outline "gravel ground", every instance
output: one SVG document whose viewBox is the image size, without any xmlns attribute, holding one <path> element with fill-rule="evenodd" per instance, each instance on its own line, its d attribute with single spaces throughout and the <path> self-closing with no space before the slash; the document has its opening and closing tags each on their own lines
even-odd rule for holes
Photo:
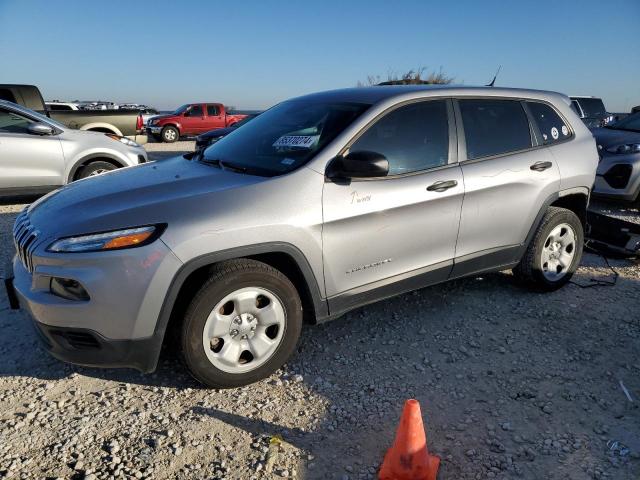
<svg viewBox="0 0 640 480">
<path fill-rule="evenodd" d="M 164 143 L 154 142 L 152 138 L 151 142 L 145 145 L 150 160 L 161 160 L 183 154 L 194 150 L 195 146 L 195 141 L 189 140 L 185 140 L 172 143 Z"/>
<path fill-rule="evenodd" d="M 266 380 L 242 389 L 215 391 L 201 389 L 187 374 L 173 352 L 164 352 L 157 373 L 145 376 L 129 370 L 105 370 L 76 367 L 56 361 L 42 350 L 24 311 L 10 311 L 4 295 L 0 295 L 0 449 L 0 478 L 224 478 L 228 479 L 297 478 L 374 479 L 384 452 L 391 445 L 404 399 L 414 397 L 420 401 L 427 426 L 430 450 L 443 458 L 438 479 L 640 479 L 640 320 L 639 315 L 640 265 L 637 261 L 611 260 L 620 276 L 615 286 L 583 289 L 573 284 L 551 294 L 533 294 L 516 285 L 508 271 L 432 287 L 362 308 L 326 325 L 306 327 L 293 361 Z M 12 255 L 10 226 L 22 205 L 0 206 L 0 266 Z M 587 285 L 591 278 L 611 278 L 601 258 L 587 253 L 574 281 Z M 629 449 L 608 451 L 608 441 L 617 441 Z M 634 401 L 629 401 L 620 385 L 622 381 Z M 640 218 L 636 210 L 623 213 Z M 173 143 L 172 148 L 190 148 Z"/>
</svg>

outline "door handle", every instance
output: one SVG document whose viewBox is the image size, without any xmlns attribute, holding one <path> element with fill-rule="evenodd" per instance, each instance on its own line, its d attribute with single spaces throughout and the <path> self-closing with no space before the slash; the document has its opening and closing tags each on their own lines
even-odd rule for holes
<svg viewBox="0 0 640 480">
<path fill-rule="evenodd" d="M 539 172 L 543 171 L 552 167 L 552 162 L 546 161 L 544 162 L 537 162 L 530 166 L 530 169 L 534 171 L 539 171 Z"/>
<path fill-rule="evenodd" d="M 443 192 L 458 185 L 458 182 L 455 180 L 450 180 L 446 181 L 439 181 L 427 187 L 427 191 Z"/>
</svg>

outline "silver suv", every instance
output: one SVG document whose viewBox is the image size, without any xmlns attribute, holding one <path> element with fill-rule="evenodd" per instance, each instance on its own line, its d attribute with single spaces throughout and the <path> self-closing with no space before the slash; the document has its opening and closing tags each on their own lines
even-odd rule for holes
<svg viewBox="0 0 640 480">
<path fill-rule="evenodd" d="M 130 139 L 112 134 L 89 131 L 74 130 L 34 111 L 8 101 L 0 100 L 0 197 L 27 194 L 39 194 L 48 192 L 72 181 L 101 174 L 118 168 L 136 165 L 147 161 L 147 155 L 143 147 Z"/>
<path fill-rule="evenodd" d="M 585 214 L 598 160 L 594 138 L 572 110 L 568 98 L 556 93 L 514 89 L 392 86 L 330 91 L 282 102 L 192 158 L 180 157 L 70 184 L 27 208 L 16 220 L 14 234 L 18 253 L 13 264 L 16 297 L 32 314 L 50 352 L 58 358 L 83 365 L 130 366 L 149 373 L 155 369 L 163 341 L 177 334 L 186 363 L 196 379 L 211 387 L 235 387 L 257 381 L 281 366 L 293 352 L 304 320 L 311 323 L 324 322 L 362 305 L 443 281 L 484 272 L 512 269 L 519 280 L 539 290 L 556 290 L 570 279 L 581 259 Z"/>
</svg>

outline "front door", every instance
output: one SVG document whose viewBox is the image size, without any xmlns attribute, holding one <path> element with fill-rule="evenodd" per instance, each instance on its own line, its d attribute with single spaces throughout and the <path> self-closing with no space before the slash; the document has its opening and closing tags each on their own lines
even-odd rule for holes
<svg viewBox="0 0 640 480">
<path fill-rule="evenodd" d="M 559 189 L 560 177 L 557 162 L 545 146 L 539 145 L 522 103 L 517 100 L 487 99 L 458 100 L 465 140 L 461 145 L 461 165 L 465 183 L 465 193 L 458 240 L 454 276 L 466 274 L 491 266 L 503 265 L 518 261 L 522 246 L 540 210 L 548 198 Z"/>
<path fill-rule="evenodd" d="M 385 286 L 396 287 L 405 281 L 414 288 L 421 286 L 415 279 L 427 280 L 429 276 L 436 281 L 447 279 L 454 255 L 464 188 L 462 174 L 449 143 L 455 138 L 451 120 L 452 111 L 448 100 L 430 100 L 406 104 L 389 112 L 366 129 L 344 153 L 359 151 L 373 151 L 384 155 L 389 161 L 389 175 L 384 178 L 353 180 L 349 183 L 325 183 L 323 198 L 324 219 L 323 242 L 326 294 L 330 297 L 339 297 L 333 312 L 360 303 L 367 303 L 362 298 L 376 289 L 383 296 Z"/>
<path fill-rule="evenodd" d="M 206 131 L 206 122 L 203 109 L 203 105 L 199 104 L 193 104 L 184 113 L 182 121 L 182 134 L 191 135 L 195 135 Z"/>
<path fill-rule="evenodd" d="M 64 159 L 62 148 L 57 135 L 46 135 L 42 136 L 29 133 L 28 126 L 36 121 L 10 110 L 0 107 L 0 193 L 10 193 L 14 191 L 18 193 L 39 192 L 63 185 Z"/>
</svg>

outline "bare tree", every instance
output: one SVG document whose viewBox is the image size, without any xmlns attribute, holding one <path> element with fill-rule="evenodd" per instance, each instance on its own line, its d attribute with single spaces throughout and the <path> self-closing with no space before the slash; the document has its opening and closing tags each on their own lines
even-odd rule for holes
<svg viewBox="0 0 640 480">
<path fill-rule="evenodd" d="M 437 71 L 427 72 L 427 67 L 421 67 L 417 69 L 412 69 L 401 75 L 390 72 L 387 73 L 387 80 L 383 81 L 380 75 L 369 75 L 364 82 L 358 80 L 357 87 L 383 85 L 408 85 L 431 84 L 451 84 L 455 78 L 444 73 L 442 67 Z"/>
</svg>

